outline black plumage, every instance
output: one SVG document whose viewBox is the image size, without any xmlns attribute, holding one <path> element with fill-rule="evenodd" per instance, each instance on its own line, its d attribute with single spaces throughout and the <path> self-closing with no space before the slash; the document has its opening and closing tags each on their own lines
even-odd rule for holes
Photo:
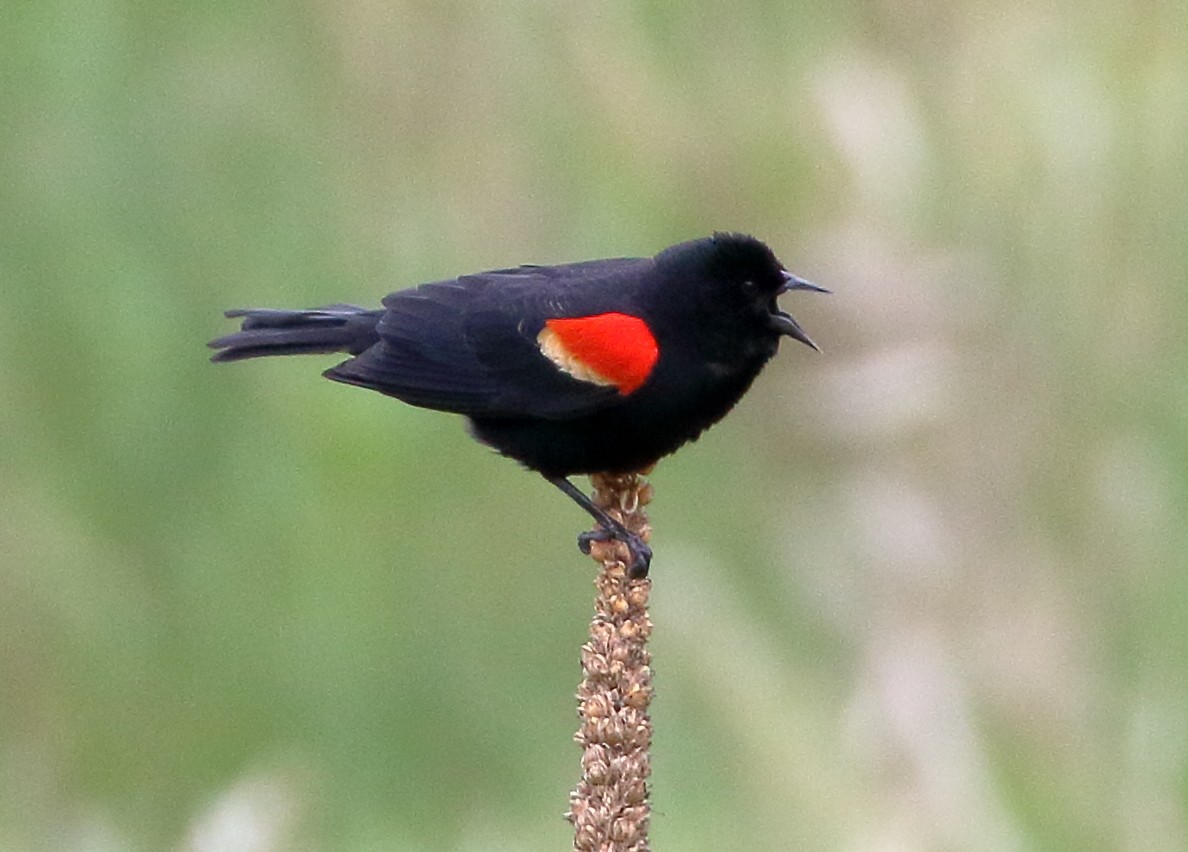
<svg viewBox="0 0 1188 852">
<path fill-rule="evenodd" d="M 241 330 L 212 342 L 216 361 L 305 353 L 344 352 L 354 356 L 324 372 L 329 379 L 375 390 L 418 406 L 466 415 L 476 438 L 541 473 L 581 503 L 613 535 L 626 538 L 636 556 L 634 573 L 647 572 L 647 547 L 586 499 L 563 478 L 576 473 L 635 471 L 676 450 L 723 417 L 743 395 L 786 335 L 816 347 L 794 320 L 777 308 L 776 296 L 791 289 L 820 289 L 788 273 L 765 244 L 747 235 L 717 234 L 671 247 L 652 258 L 616 258 L 556 266 L 527 266 L 479 273 L 399 291 L 384 298 L 382 311 L 341 304 L 307 311 L 256 309 L 227 312 L 229 317 L 243 318 Z"/>
</svg>

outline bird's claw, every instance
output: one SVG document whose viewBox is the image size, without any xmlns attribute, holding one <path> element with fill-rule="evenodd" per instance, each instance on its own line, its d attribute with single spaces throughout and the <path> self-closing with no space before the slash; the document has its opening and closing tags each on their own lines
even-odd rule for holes
<svg viewBox="0 0 1188 852">
<path fill-rule="evenodd" d="M 586 555 L 590 555 L 592 543 L 596 541 L 604 541 L 610 539 L 610 535 L 606 530 L 601 530 L 581 532 L 578 536 L 578 547 L 581 552 Z"/>
<path fill-rule="evenodd" d="M 630 553 L 630 563 L 627 571 L 629 579 L 641 579 L 647 577 L 652 556 L 652 551 L 649 545 L 638 535 L 626 530 L 622 533 L 604 529 L 597 530 L 580 533 L 577 540 L 579 549 L 583 554 L 590 555 L 591 543 L 614 540 L 622 541 L 627 547 Z"/>
</svg>

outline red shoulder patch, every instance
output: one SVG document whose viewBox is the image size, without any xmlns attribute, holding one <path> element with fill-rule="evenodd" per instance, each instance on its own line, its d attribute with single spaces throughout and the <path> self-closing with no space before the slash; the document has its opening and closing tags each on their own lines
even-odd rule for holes
<svg viewBox="0 0 1188 852">
<path fill-rule="evenodd" d="M 614 385 L 623 396 L 634 392 L 646 381 L 659 355 L 658 345 L 646 323 L 637 317 L 619 313 L 608 313 L 585 317 L 548 319 L 538 338 L 541 351 L 562 370 L 578 379 L 602 385 Z"/>
</svg>

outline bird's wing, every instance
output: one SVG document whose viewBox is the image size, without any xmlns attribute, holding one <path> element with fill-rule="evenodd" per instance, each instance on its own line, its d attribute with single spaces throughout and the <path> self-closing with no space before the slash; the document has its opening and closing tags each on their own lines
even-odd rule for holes
<svg viewBox="0 0 1188 852">
<path fill-rule="evenodd" d="M 617 259 L 553 267 L 527 267 L 476 274 L 395 293 L 384 299 L 385 314 L 376 328 L 381 343 L 326 372 L 329 378 L 374 389 L 422 407 L 484 417 L 532 416 L 553 419 L 568 419 L 619 403 L 645 380 L 656 358 L 655 343 L 642 320 L 614 308 L 626 308 L 616 296 L 630 291 L 629 283 L 648 261 Z"/>
</svg>

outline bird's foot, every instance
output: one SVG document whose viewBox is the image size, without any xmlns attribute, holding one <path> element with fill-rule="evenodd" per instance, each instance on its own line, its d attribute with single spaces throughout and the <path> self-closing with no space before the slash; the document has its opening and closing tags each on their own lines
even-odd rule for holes
<svg viewBox="0 0 1188 852">
<path fill-rule="evenodd" d="M 630 561 L 627 567 L 628 579 L 641 579 L 647 577 L 652 556 L 652 549 L 640 536 L 626 529 L 620 531 L 601 529 L 581 533 L 578 537 L 578 546 L 582 553 L 590 555 L 592 542 L 620 541 L 627 547 L 630 555 Z"/>
</svg>

